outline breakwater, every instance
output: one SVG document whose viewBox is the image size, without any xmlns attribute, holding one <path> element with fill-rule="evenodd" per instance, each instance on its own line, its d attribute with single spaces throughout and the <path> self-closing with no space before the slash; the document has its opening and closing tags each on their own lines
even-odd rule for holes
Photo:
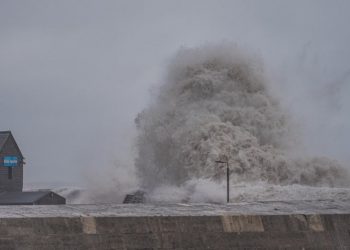
<svg viewBox="0 0 350 250">
<path fill-rule="evenodd" d="M 65 205 L 43 206 L 0 206 L 0 249 L 130 249 L 301 249 L 350 249 L 350 204 L 345 201 L 305 201 L 285 202 L 267 201 L 224 205 L 202 204 L 194 204 L 150 205 L 146 204 L 124 205 L 109 204 L 97 205 Z"/>
</svg>

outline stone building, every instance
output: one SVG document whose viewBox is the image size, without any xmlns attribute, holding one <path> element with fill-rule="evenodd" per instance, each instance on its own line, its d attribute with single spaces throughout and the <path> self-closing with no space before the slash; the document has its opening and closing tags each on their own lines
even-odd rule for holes
<svg viewBox="0 0 350 250">
<path fill-rule="evenodd" d="M 1 160 L 0 169 L 0 191 L 22 191 L 23 187 L 23 172 L 24 158 L 11 132 L 12 131 L 0 131 L 0 162 Z"/>
<path fill-rule="evenodd" d="M 23 192 L 23 165 L 25 164 L 23 155 L 16 142 L 11 132 L 12 131 L 0 131 L 0 205 L 42 205 L 65 204 L 65 198 L 49 190 L 41 190 L 37 191 Z"/>
</svg>

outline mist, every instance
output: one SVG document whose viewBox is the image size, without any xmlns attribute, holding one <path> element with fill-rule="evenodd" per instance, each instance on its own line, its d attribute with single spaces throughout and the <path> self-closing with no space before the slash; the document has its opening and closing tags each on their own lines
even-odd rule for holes
<svg viewBox="0 0 350 250">
<path fill-rule="evenodd" d="M 297 131 L 290 121 L 288 112 L 281 108 L 278 100 L 270 94 L 268 80 L 259 58 L 244 51 L 237 46 L 225 44 L 214 46 L 208 46 L 192 49 L 182 49 L 170 65 L 168 75 L 153 105 L 142 111 L 136 119 L 137 126 L 139 130 L 138 145 L 138 157 L 135 164 L 146 187 L 157 185 L 162 182 L 180 184 L 194 177 L 201 177 L 215 179 L 218 172 L 216 160 L 228 161 L 232 165 L 232 170 L 238 181 L 245 182 L 261 180 L 277 184 L 288 184 L 299 183 L 309 185 L 325 184 L 333 186 L 337 183 L 347 182 L 345 171 L 341 171 L 340 166 L 330 160 L 318 158 L 292 160 L 289 156 L 303 145 Z"/>
<path fill-rule="evenodd" d="M 198 48 L 207 43 L 219 44 L 223 41 L 233 42 L 259 55 L 270 80 L 272 94 L 280 101 L 280 107 L 291 115 L 293 126 L 299 128 L 305 152 L 310 155 L 320 155 L 335 159 L 345 168 L 350 159 L 348 154 L 350 121 L 348 117 L 349 101 L 349 32 L 347 28 L 349 7 L 348 1 L 155 1 L 142 2 L 134 1 L 11 1 L 0 2 L 0 70 L 1 76 L 0 109 L 2 119 L 0 129 L 12 131 L 26 159 L 24 180 L 27 186 L 37 186 L 43 182 L 45 187 L 70 185 L 101 190 L 99 197 L 108 190 L 116 190 L 122 179 L 126 182 L 126 193 L 140 183 L 134 177 L 134 160 L 137 156 L 135 119 L 138 113 L 150 105 L 167 72 L 167 66 L 181 47 Z"/>
</svg>

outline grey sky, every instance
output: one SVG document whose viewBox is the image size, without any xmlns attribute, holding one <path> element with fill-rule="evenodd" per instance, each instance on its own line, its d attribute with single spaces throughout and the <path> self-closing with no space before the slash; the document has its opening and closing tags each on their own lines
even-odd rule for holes
<svg viewBox="0 0 350 250">
<path fill-rule="evenodd" d="M 12 130 L 27 160 L 25 172 L 26 182 L 41 181 L 62 181 L 84 183 L 84 171 L 104 171 L 105 166 L 115 160 L 125 161 L 132 158 L 133 121 L 136 114 L 146 106 L 150 98 L 150 88 L 159 83 L 168 59 L 182 46 L 197 46 L 207 42 L 232 41 L 252 49 L 261 55 L 284 105 L 293 112 L 299 120 L 305 134 L 306 142 L 312 152 L 327 154 L 344 162 L 348 160 L 350 119 L 348 118 L 350 87 L 350 56 L 349 1 L 294 0 L 290 1 L 268 0 L 214 1 L 101 1 L 1 0 L 0 6 L 0 100 L 1 130 Z"/>
</svg>

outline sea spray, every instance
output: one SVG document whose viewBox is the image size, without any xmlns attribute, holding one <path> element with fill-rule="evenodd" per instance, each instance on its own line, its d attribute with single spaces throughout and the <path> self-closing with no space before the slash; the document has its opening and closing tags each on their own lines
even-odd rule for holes
<svg viewBox="0 0 350 250">
<path fill-rule="evenodd" d="M 271 94 L 270 87 L 260 58 L 242 50 L 235 46 L 225 44 L 217 46 L 208 45 L 194 49 L 181 49 L 169 66 L 168 73 L 154 101 L 136 117 L 136 123 L 139 134 L 137 140 L 138 154 L 135 164 L 142 188 L 148 190 L 158 201 L 162 195 L 159 190 L 165 190 L 169 198 L 174 193 L 183 198 L 173 198 L 177 200 L 187 201 L 185 196 L 194 198 L 193 194 L 200 193 L 198 187 L 205 187 L 204 182 L 216 183 L 218 191 L 222 189 L 225 178 L 225 168 L 221 168 L 215 161 L 224 157 L 228 157 L 231 170 L 232 185 L 239 183 L 266 183 L 270 185 L 299 185 L 332 187 L 345 185 L 348 179 L 347 172 L 337 161 L 322 157 L 312 157 L 292 156 L 291 152 L 300 145 L 300 141 L 287 113 L 283 110 L 277 98 Z M 194 201 L 206 201 L 215 199 L 202 196 Z M 177 192 L 170 190 L 177 187 Z"/>
<path fill-rule="evenodd" d="M 181 49 L 171 62 L 162 85 L 157 90 L 151 104 L 136 117 L 136 124 L 138 131 L 136 147 L 138 152 L 134 165 L 128 156 L 128 162 L 121 161 L 104 166 L 104 171 L 96 171 L 96 165 L 90 175 L 85 188 L 60 187 L 54 190 L 67 198 L 67 203 L 121 203 L 127 193 L 132 193 L 138 190 L 146 191 L 146 202 L 154 203 L 193 202 L 207 202 L 222 203 L 226 202 L 226 191 L 225 166 L 214 161 L 228 158 L 231 171 L 230 196 L 231 202 L 239 202 L 263 200 L 310 200 L 325 199 L 350 200 L 350 193 L 348 173 L 337 161 L 324 157 L 312 157 L 301 154 L 303 144 L 294 121 L 283 108 L 284 96 L 276 96 L 276 84 L 271 82 L 265 72 L 260 58 L 235 46 L 226 44 L 217 46 L 205 46 L 195 49 Z"/>
</svg>

